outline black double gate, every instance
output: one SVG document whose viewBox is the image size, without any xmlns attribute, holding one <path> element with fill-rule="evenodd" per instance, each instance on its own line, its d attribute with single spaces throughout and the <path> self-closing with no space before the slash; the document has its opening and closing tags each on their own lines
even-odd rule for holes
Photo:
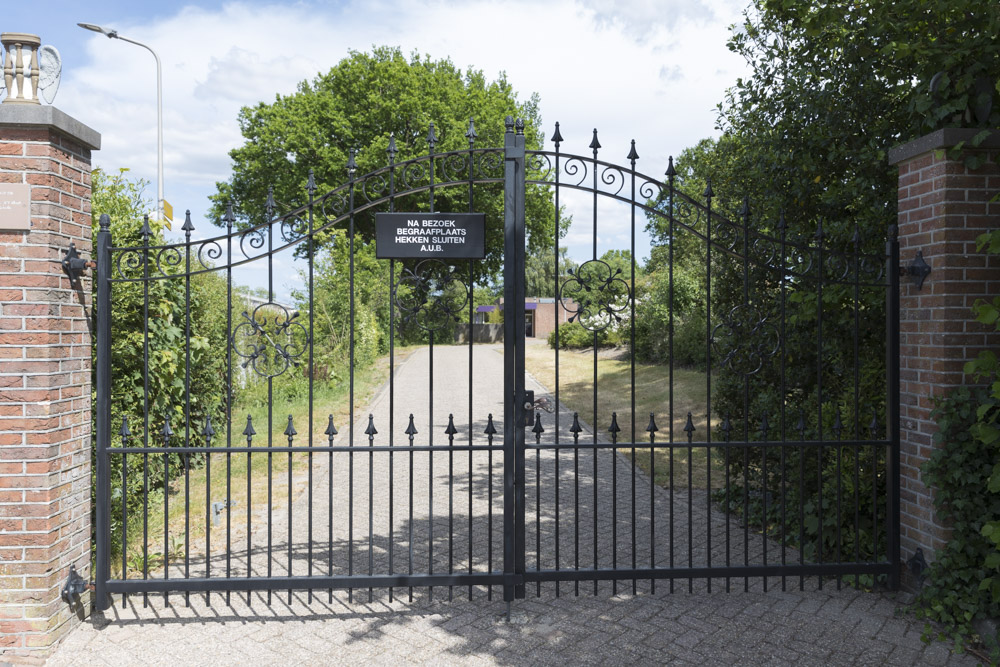
<svg viewBox="0 0 1000 667">
<path fill-rule="evenodd" d="M 582 583 L 655 591 L 659 580 L 730 588 L 732 578 L 763 586 L 847 581 L 855 585 L 898 584 L 898 248 L 893 237 L 874 251 L 849 221 L 831 221 L 812 230 L 792 221 L 755 219 L 748 204 L 722 212 L 710 184 L 700 199 L 678 185 L 672 162 L 663 179 L 640 174 L 634 144 L 624 166 L 602 161 L 595 130 L 589 156 L 564 153 L 557 123 L 553 150 L 526 150 L 523 126 L 507 118 L 504 148 L 477 148 L 471 122 L 468 149 L 435 154 L 432 127 L 429 155 L 397 163 L 392 142 L 385 167 L 357 177 L 352 154 L 347 184 L 319 197 L 310 179 L 305 203 L 283 212 L 269 196 L 264 223 L 238 229 L 228 214 L 226 235 L 193 241 L 190 219 L 182 243 L 157 244 L 147 222 L 130 245 L 114 246 L 106 217 L 97 236 L 96 606 L 107 609 L 112 595 L 212 593 L 306 591 L 405 589 L 461 586 L 512 601 L 530 590 L 579 593 Z M 377 260 L 390 279 L 388 415 L 354 424 L 359 323 L 355 259 L 377 212 L 429 208 L 446 192 L 464 192 L 469 213 L 488 197 L 503 197 L 503 385 L 496 416 L 478 414 L 477 397 L 500 378 L 482 375 L 472 333 L 480 262 Z M 525 308 L 525 281 L 528 190 L 552 197 L 550 239 L 532 245 L 549 249 L 554 275 L 555 344 L 551 388 L 526 386 Z M 347 287 L 345 368 L 330 369 L 316 356 L 319 317 L 316 280 L 332 278 Z M 567 201 L 592 218 L 593 257 L 564 273 L 558 245 Z M 417 327 L 428 356 L 426 386 L 399 386 L 397 345 L 403 325 Z M 601 218 L 624 220 L 630 244 L 624 269 L 597 255 Z M 637 278 L 636 235 L 644 217 L 658 224 L 661 273 Z M 302 265 L 298 311 L 277 301 L 273 282 L 283 259 Z M 223 315 L 218 344 L 191 319 L 213 282 Z M 267 270 L 268 293 L 255 301 L 234 286 L 234 272 L 247 265 Z M 217 404 L 206 404 L 195 372 L 212 357 L 224 378 Z M 628 353 L 608 375 L 598 339 L 611 327 Z M 569 356 L 592 360 L 593 374 L 586 388 L 559 378 Z M 462 383 L 469 405 L 434 405 L 436 383 Z M 153 388 L 163 358 L 171 361 L 179 403 Z M 344 377 L 347 396 L 331 400 L 315 384 L 323 372 Z M 558 330 L 581 327 L 593 343 L 582 352 L 567 350 Z M 346 244 L 339 264 L 318 262 L 319 243 Z M 282 401 L 296 392 L 302 388 L 300 421 L 284 416 Z M 127 354 L 142 356 L 141 372 L 125 379 L 117 365 Z M 642 344 L 659 346 L 661 364 L 637 362 Z M 337 426 L 329 402 L 347 401 L 348 423 Z M 450 344 L 456 323 L 468 325 L 468 341 L 460 349 Z M 468 362 L 442 374 L 434 353 Z M 417 394 L 427 414 L 397 414 Z M 500 236 L 500 220 L 487 218 L 487 242 Z M 121 315 L 128 300 L 141 305 L 141 317 Z M 686 345 L 690 369 L 674 362 Z M 123 353 L 112 344 L 127 337 L 133 342 Z M 657 305 L 665 317 L 648 332 Z M 642 415 L 650 394 L 663 400 Z M 600 393 L 616 372 L 620 382 Z M 551 416 L 531 401 L 550 404 Z"/>
</svg>

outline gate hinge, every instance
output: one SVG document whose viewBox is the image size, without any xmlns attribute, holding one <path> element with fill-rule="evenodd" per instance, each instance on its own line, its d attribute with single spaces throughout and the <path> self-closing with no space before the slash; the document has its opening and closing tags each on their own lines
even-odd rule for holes
<svg viewBox="0 0 1000 667">
<path fill-rule="evenodd" d="M 924 282 L 932 270 L 931 266 L 927 264 L 923 257 L 922 250 L 918 250 L 915 257 L 909 264 L 904 267 L 900 267 L 900 275 L 903 277 L 911 277 L 912 283 L 920 291 Z"/>
<path fill-rule="evenodd" d="M 84 260 L 78 253 L 75 247 L 75 244 L 71 242 L 64 256 L 61 260 L 51 260 L 51 261 L 60 263 L 71 282 L 75 282 L 87 268 L 94 269 L 98 266 L 95 260 Z"/>
<path fill-rule="evenodd" d="M 76 570 L 75 565 L 71 565 L 69 571 L 66 581 L 62 589 L 61 594 L 62 599 L 68 604 L 72 605 L 76 602 L 78 598 L 88 587 L 87 581 L 82 578 Z"/>
</svg>

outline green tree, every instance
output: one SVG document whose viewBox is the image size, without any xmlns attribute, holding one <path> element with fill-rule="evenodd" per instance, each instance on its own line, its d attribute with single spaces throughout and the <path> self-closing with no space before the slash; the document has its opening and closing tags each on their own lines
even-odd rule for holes
<svg viewBox="0 0 1000 667">
<path fill-rule="evenodd" d="M 555 258 L 551 247 L 534 249 L 526 255 L 525 276 L 525 296 L 552 298 L 556 296 L 556 289 L 557 279 L 555 271 Z M 567 247 L 559 247 L 559 274 L 560 282 L 568 275 L 569 271 L 577 266 L 575 262 L 567 257 Z"/>
<path fill-rule="evenodd" d="M 212 218 L 218 221 L 228 200 L 233 200 L 242 225 L 262 223 L 269 186 L 281 210 L 304 202 L 309 169 L 314 171 L 319 195 L 346 183 L 349 152 L 356 148 L 357 177 L 386 165 L 390 137 L 394 137 L 399 162 L 427 154 L 429 127 L 433 121 L 437 152 L 464 150 L 470 145 L 466 135 L 471 117 L 475 119 L 476 147 L 502 147 L 505 115 L 524 118 L 527 148 L 542 148 L 543 140 L 536 94 L 521 101 L 503 74 L 491 82 L 478 70 L 459 71 L 449 60 L 434 60 L 414 54 L 407 59 L 398 48 L 376 47 L 369 53 L 353 52 L 328 71 L 300 84 L 296 93 L 240 110 L 238 121 L 245 143 L 231 152 L 233 167 L 231 179 L 217 184 Z M 495 277 L 502 262 L 502 191 L 499 183 L 476 189 L 474 208 L 487 214 L 487 259 L 477 267 L 477 281 Z M 540 187 L 528 188 L 526 207 L 530 243 L 534 248 L 553 238 L 554 213 L 550 199 Z M 435 211 L 463 211 L 468 209 L 468 186 L 435 188 Z M 429 198 L 427 191 L 396 200 L 396 210 L 428 210 Z M 355 216 L 357 235 L 367 239 L 373 235 L 373 209 Z M 436 160 L 437 180 L 456 168 L 456 162 Z M 503 160 L 486 160 L 481 167 L 502 178 Z M 399 174 L 396 189 L 403 189 L 405 181 L 427 177 L 413 171 Z M 376 189 L 389 185 L 381 182 L 368 184 Z M 370 196 L 370 187 L 356 197 Z"/>
<path fill-rule="evenodd" d="M 144 290 L 141 282 L 121 282 L 112 284 L 112 327 L 111 348 L 112 434 L 117 434 L 126 416 L 135 442 L 143 442 L 144 415 L 148 407 L 150 446 L 169 414 L 174 432 L 182 437 L 185 430 L 185 404 L 189 405 L 191 433 L 198 434 L 208 415 L 220 424 L 227 408 L 225 356 L 208 352 L 227 347 L 225 282 L 213 272 L 192 276 L 189 309 L 191 324 L 190 340 L 186 335 L 184 279 L 151 280 L 147 283 L 148 317 L 144 322 Z M 100 217 L 107 213 L 114 247 L 142 247 L 143 212 L 150 210 L 150 201 L 143 192 L 147 182 L 129 177 L 127 168 L 112 174 L 96 168 L 92 174 L 93 234 L 97 234 Z M 162 493 L 165 483 L 163 457 L 129 458 L 124 488 L 119 474 L 111 474 L 111 529 L 116 536 L 122 532 L 120 504 L 126 499 L 132 517 L 140 517 L 144 480 L 144 464 L 148 462 L 148 489 L 154 494 Z M 150 221 L 149 245 L 163 245 L 163 222 Z M 202 456 L 177 456 L 171 462 L 171 471 L 178 472 L 186 462 L 197 466 Z M 112 258 L 121 263 L 144 260 L 141 253 Z M 151 273 L 156 273 L 156 250 L 149 252 Z M 161 263 L 168 276 L 179 270 L 168 262 Z M 144 357 L 144 328 L 148 328 L 148 359 Z M 190 382 L 186 385 L 186 359 L 190 351 Z M 112 470 L 121 470 L 121 460 L 112 460 Z M 120 547 L 121 540 L 111 539 L 112 548 Z"/>
</svg>

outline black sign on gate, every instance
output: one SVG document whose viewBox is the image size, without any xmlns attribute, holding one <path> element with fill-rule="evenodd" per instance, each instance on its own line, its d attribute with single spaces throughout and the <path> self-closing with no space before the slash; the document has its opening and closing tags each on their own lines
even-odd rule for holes
<svg viewBox="0 0 1000 667">
<path fill-rule="evenodd" d="M 485 257 L 485 213 L 412 213 L 376 213 L 376 257 L 380 259 L 431 258 L 458 259 L 481 259 Z"/>
</svg>

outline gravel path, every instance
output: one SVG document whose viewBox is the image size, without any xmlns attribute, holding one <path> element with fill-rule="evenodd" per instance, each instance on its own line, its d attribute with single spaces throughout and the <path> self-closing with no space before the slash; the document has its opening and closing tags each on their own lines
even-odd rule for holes
<svg viewBox="0 0 1000 667">
<path fill-rule="evenodd" d="M 507 623 L 500 589 L 461 587 L 388 591 L 276 592 L 233 596 L 192 594 L 187 607 L 183 595 L 149 597 L 133 596 L 75 630 L 50 657 L 49 664 L 328 664 L 900 664 L 975 664 L 970 657 L 951 654 L 947 645 L 921 643 L 922 622 L 897 615 L 894 597 L 806 581 L 770 579 L 766 593 L 760 580 L 733 580 L 728 594 L 723 580 L 693 582 L 658 582 L 653 593 L 648 581 L 590 584 L 559 584 L 529 585 L 527 599 L 514 602 L 511 623 Z M 290 508 L 271 513 L 269 559 L 267 508 L 254 510 L 252 542 L 235 544 L 230 564 L 232 577 L 254 574 L 385 574 L 391 572 L 495 571 L 502 569 L 502 453 L 389 453 L 389 390 L 377 396 L 354 426 L 354 445 L 367 445 L 368 413 L 377 431 L 371 442 L 385 451 L 313 456 L 312 485 L 304 473 L 295 485 L 303 489 Z M 582 449 L 579 454 L 528 451 L 526 471 L 527 566 L 548 569 L 601 566 L 693 565 L 725 562 L 727 552 L 734 563 L 779 562 L 781 547 L 752 533 L 744 544 L 744 528 L 712 508 L 704 491 L 670 490 L 655 487 L 620 454 Z M 434 414 L 429 416 L 429 349 L 416 350 L 396 371 L 393 416 L 394 445 L 406 444 L 405 426 L 413 412 L 417 444 L 445 445 L 449 411 L 455 415 L 455 444 L 467 444 L 470 429 L 467 347 L 441 346 L 434 349 Z M 502 444 L 502 347 L 475 346 L 472 444 L 487 444 L 483 431 L 490 412 L 497 420 L 496 445 Z M 553 440 L 555 415 L 543 414 L 542 442 Z M 213 576 L 225 576 L 226 558 L 217 554 L 207 566 Z M 572 415 L 559 413 L 560 440 L 566 443 Z M 350 443 L 350 429 L 342 428 L 336 443 Z M 192 562 L 192 572 L 203 577 L 207 564 Z M 527 385 L 541 395 L 547 391 L 530 377 Z M 585 431 L 580 442 L 593 441 Z"/>
</svg>

